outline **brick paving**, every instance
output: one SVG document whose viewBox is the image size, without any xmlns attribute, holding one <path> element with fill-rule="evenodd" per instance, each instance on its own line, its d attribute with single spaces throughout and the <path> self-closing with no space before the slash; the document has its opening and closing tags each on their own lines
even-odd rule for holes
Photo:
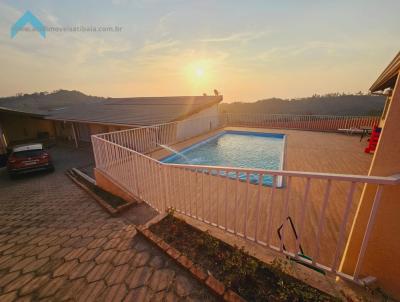
<svg viewBox="0 0 400 302">
<path fill-rule="evenodd" d="M 135 227 L 125 218 L 111 217 L 98 206 L 96 202 L 69 180 L 64 174 L 66 168 L 90 164 L 91 158 L 87 150 L 55 147 L 49 151 L 54 157 L 56 173 L 40 173 L 9 180 L 4 169 L 0 169 L 0 301 L 36 301 L 40 300 L 53 301 L 179 301 L 214 301 L 215 299 L 208 290 L 175 264 L 158 249 L 136 234 Z"/>
</svg>

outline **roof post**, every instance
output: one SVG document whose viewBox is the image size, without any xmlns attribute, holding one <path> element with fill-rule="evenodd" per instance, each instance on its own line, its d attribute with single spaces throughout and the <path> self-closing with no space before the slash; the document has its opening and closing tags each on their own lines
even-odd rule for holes
<svg viewBox="0 0 400 302">
<path fill-rule="evenodd" d="M 0 124 L 0 154 L 6 153 L 7 151 L 7 142 L 4 131 L 3 130 L 1 122 Z"/>
<path fill-rule="evenodd" d="M 75 145 L 76 148 L 78 148 L 78 143 L 76 131 L 75 126 L 73 122 L 71 122 L 73 134 Z"/>
</svg>

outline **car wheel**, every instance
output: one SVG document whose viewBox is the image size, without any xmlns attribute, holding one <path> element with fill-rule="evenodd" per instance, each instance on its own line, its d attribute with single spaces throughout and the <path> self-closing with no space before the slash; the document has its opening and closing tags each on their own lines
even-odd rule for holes
<svg viewBox="0 0 400 302">
<path fill-rule="evenodd" d="M 8 172 L 8 175 L 10 179 L 15 179 L 16 178 L 16 174 L 11 172 Z"/>
<path fill-rule="evenodd" d="M 52 173 L 53 171 L 54 173 L 55 169 L 53 165 L 51 165 L 48 169 L 48 171 Z"/>
</svg>

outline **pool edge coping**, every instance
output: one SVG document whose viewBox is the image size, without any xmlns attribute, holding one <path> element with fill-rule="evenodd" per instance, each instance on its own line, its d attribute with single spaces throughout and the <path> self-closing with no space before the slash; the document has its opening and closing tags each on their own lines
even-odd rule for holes
<svg viewBox="0 0 400 302">
<path fill-rule="evenodd" d="M 253 131 L 230 130 L 222 129 L 217 133 L 203 140 L 201 140 L 179 150 L 176 150 L 180 153 L 187 152 L 207 143 L 212 140 L 224 135 L 228 133 L 240 135 L 244 135 L 240 133 L 244 133 L 256 136 L 263 137 L 281 138 L 283 141 L 281 158 L 280 159 L 280 170 L 283 170 L 286 165 L 286 159 L 285 155 L 287 150 L 286 149 L 287 145 L 286 140 L 288 134 L 280 133 L 259 132 Z M 169 164 L 172 162 L 165 162 L 165 159 L 178 157 L 178 154 L 171 154 L 158 159 L 158 161 L 165 164 Z M 283 180 L 283 176 L 278 176 L 275 188 L 283 188 L 284 186 Z M 274 187 L 273 183 L 267 186 Z M 235 166 L 231 168 L 236 168 Z"/>
</svg>

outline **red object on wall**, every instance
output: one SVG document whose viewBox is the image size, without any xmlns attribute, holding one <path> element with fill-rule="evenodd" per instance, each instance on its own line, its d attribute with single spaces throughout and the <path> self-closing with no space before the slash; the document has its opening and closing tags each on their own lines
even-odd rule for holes
<svg viewBox="0 0 400 302">
<path fill-rule="evenodd" d="M 370 137 L 368 147 L 366 147 L 364 151 L 365 153 L 369 153 L 373 151 L 375 151 L 376 147 L 378 143 L 379 137 L 381 132 L 381 128 L 374 126 L 373 130 Z"/>
</svg>

